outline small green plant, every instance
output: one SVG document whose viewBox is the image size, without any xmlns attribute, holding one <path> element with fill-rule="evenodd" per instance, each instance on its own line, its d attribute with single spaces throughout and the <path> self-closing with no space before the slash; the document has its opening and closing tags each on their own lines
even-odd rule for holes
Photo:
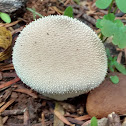
<svg viewBox="0 0 126 126">
<path fill-rule="evenodd" d="M 98 122 L 96 117 L 92 117 L 91 119 L 91 123 L 90 126 L 98 126 Z"/>
<path fill-rule="evenodd" d="M 111 72 L 115 72 L 117 70 L 123 74 L 126 75 L 126 70 L 125 66 L 124 66 L 121 64 L 117 62 L 117 57 L 115 57 L 117 56 L 113 57 L 110 55 L 110 51 L 107 47 L 106 51 L 108 58 L 108 67 Z M 110 80 L 115 84 L 117 84 L 119 82 L 119 78 L 116 76 L 110 76 Z"/>
<path fill-rule="evenodd" d="M 126 4 L 125 0 L 97 0 L 96 2 L 96 6 L 101 9 L 107 9 L 105 8 L 109 7 L 108 12 L 109 13 L 102 18 L 103 19 L 98 19 L 96 23 L 96 27 L 100 29 L 101 31 L 101 39 L 103 40 L 104 37 L 106 37 L 105 39 L 106 41 L 108 37 L 112 37 L 112 43 L 122 49 L 122 48 L 126 48 L 126 27 L 121 20 L 117 19 L 115 19 L 116 17 L 115 18 L 115 13 L 118 8 L 123 12 L 125 13 L 126 11 Z M 117 61 L 117 57 L 111 57 L 109 49 L 106 49 L 107 54 L 108 58 L 108 67 L 111 72 L 115 72 L 113 71 L 117 70 L 123 74 L 126 75 L 126 70 L 125 66 L 122 66 L 124 65 L 118 63 Z M 115 84 L 117 84 L 119 82 L 119 78 L 116 76 L 110 76 L 110 80 Z M 116 7 L 114 9 L 112 8 L 115 1 L 116 5 Z"/>
<path fill-rule="evenodd" d="M 74 18 L 73 17 L 73 8 L 70 6 L 69 6 L 65 9 L 64 14 L 66 16 Z"/>
<path fill-rule="evenodd" d="M 96 6 L 101 9 L 107 9 L 105 8 L 109 7 L 109 12 L 111 11 L 111 8 L 114 2 L 116 2 L 116 4 L 117 6 L 115 9 L 116 11 L 117 7 L 121 10 L 122 12 L 126 13 L 126 1 L 124 0 L 97 0 L 96 2 Z M 109 6 L 109 5 L 110 5 L 111 6 Z"/>
<path fill-rule="evenodd" d="M 112 41 L 112 42 L 114 45 L 118 45 L 119 48 L 125 48 L 126 46 L 126 25 L 125 27 L 121 20 L 117 19 L 116 21 L 115 18 L 115 17 L 113 13 L 110 13 L 106 15 L 102 18 L 104 19 L 98 19 L 96 25 L 96 27 L 100 29 L 102 34 L 106 37 L 110 37 L 113 36 Z"/>
<path fill-rule="evenodd" d="M 0 13 L 0 17 L 4 22 L 9 23 L 11 22 L 11 19 L 9 15 L 5 13 L 1 12 Z"/>
<path fill-rule="evenodd" d="M 104 9 L 108 7 L 109 7 L 108 14 L 103 17 L 102 19 L 98 19 L 96 25 L 96 27 L 100 29 L 103 36 L 104 35 L 105 37 L 109 37 L 112 36 L 113 38 L 112 42 L 114 45 L 118 45 L 119 48 L 125 48 L 126 46 L 126 27 L 121 20 L 117 19 L 115 19 L 115 17 L 114 13 L 116 12 L 117 8 L 118 7 L 121 11 L 125 13 L 126 11 L 126 4 L 125 0 L 97 0 L 96 2 L 96 6 L 100 8 L 100 9 Z M 112 13 L 112 7 L 114 2 L 116 2 L 116 5 L 118 6 L 116 6 L 114 11 Z"/>
<path fill-rule="evenodd" d="M 110 51 L 107 47 L 106 51 L 108 58 L 108 66 L 110 71 L 113 72 L 115 71 L 115 69 L 122 73 L 122 74 L 126 75 L 126 68 L 121 64 L 117 62 L 117 57 L 115 57 L 117 56 L 113 57 L 110 55 Z"/>
<path fill-rule="evenodd" d="M 110 80 L 115 84 L 118 84 L 119 83 L 119 79 L 118 76 L 114 75 L 116 76 L 110 76 Z"/>
<path fill-rule="evenodd" d="M 70 6 L 69 6 L 65 9 L 64 14 L 66 16 L 74 18 L 73 17 L 73 8 Z M 28 8 L 26 9 L 33 13 L 33 19 L 36 20 L 36 15 L 37 15 L 42 18 L 43 17 L 40 13 L 36 12 L 35 8 Z"/>
<path fill-rule="evenodd" d="M 36 20 L 36 15 L 37 15 L 42 18 L 43 17 L 40 13 L 36 12 L 35 8 L 31 9 L 33 8 L 28 8 L 26 9 L 33 13 L 33 19 Z"/>
</svg>

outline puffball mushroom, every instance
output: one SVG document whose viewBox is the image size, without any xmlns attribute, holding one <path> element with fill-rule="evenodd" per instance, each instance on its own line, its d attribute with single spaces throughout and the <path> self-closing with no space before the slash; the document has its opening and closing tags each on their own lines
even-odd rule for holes
<svg viewBox="0 0 126 126">
<path fill-rule="evenodd" d="M 58 16 L 49 16 L 38 19 L 32 22 L 23 29 L 20 34 L 16 41 L 15 45 L 13 49 L 13 57 L 12 57 L 15 70 L 17 74 L 24 83 L 29 86 L 33 89 L 42 94 L 48 97 L 58 100 L 64 100 L 68 98 L 74 97 L 87 92 L 96 87 L 104 80 L 107 70 L 107 59 L 105 50 L 104 45 L 92 29 L 88 26 L 76 19 L 71 18 L 66 16 L 62 16 L 56 15 Z"/>
</svg>

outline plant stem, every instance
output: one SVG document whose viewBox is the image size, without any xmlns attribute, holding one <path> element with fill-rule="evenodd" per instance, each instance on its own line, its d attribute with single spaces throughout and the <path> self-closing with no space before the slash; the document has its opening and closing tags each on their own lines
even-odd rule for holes
<svg viewBox="0 0 126 126">
<path fill-rule="evenodd" d="M 103 44 L 108 38 L 107 36 L 103 41 Z"/>
<path fill-rule="evenodd" d="M 117 7 L 116 5 L 114 12 L 113 13 L 115 14 L 118 8 Z"/>
<path fill-rule="evenodd" d="M 35 11 L 36 12 L 35 8 L 33 8 L 34 12 L 33 11 L 33 19 L 36 20 L 36 15 Z"/>
<path fill-rule="evenodd" d="M 104 37 L 101 31 L 101 34 L 100 39 L 103 40 L 103 36 Z"/>
<path fill-rule="evenodd" d="M 32 12 L 32 13 L 37 15 L 42 18 L 43 16 L 34 10 L 30 8 L 28 8 L 26 9 Z"/>
<path fill-rule="evenodd" d="M 112 0 L 112 1 L 109 7 L 108 14 L 111 13 L 112 6 L 115 0 Z"/>
</svg>

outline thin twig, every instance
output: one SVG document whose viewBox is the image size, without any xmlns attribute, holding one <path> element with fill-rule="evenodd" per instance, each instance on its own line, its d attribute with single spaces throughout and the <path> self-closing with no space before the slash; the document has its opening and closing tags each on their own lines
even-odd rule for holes
<svg viewBox="0 0 126 126">
<path fill-rule="evenodd" d="M 19 81 L 21 79 L 17 77 L 17 78 L 14 79 L 5 83 L 0 85 L 0 89 L 10 86 L 15 83 Z"/>
<path fill-rule="evenodd" d="M 83 14 L 82 17 L 89 22 L 94 25 L 96 25 L 96 19 L 93 18 L 93 17 L 86 15 L 88 14 Z M 80 12 L 76 9 L 73 9 L 73 11 L 76 15 L 77 14 Z"/>
</svg>

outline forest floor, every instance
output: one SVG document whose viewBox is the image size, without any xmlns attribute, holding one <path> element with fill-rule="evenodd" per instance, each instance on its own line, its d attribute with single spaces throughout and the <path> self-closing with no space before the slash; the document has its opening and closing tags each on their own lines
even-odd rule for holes
<svg viewBox="0 0 126 126">
<path fill-rule="evenodd" d="M 23 83 L 23 82 L 18 79 L 13 66 L 11 57 L 6 60 L 0 62 L 0 114 L 1 112 L 0 119 L 0 126 L 50 126 L 58 124 L 56 125 L 58 126 L 75 124 L 75 126 L 82 126 L 86 125 L 90 121 L 91 117 L 87 114 L 85 105 L 86 103 L 87 94 L 82 95 L 78 97 L 72 98 L 65 101 L 59 102 L 49 99 L 34 91 Z M 99 33 L 95 25 L 96 24 L 96 20 L 103 17 L 107 12 L 107 8 L 106 10 L 102 10 L 98 9 L 95 5 L 95 0 L 81 0 L 79 5 L 74 2 L 71 0 L 29 0 L 26 5 L 26 7 L 33 8 L 35 8 L 36 12 L 37 12 L 44 16 L 53 15 L 62 15 L 67 6 L 72 6 L 73 8 L 74 14 L 74 18 L 76 18 L 80 20 L 89 26 L 97 33 Z M 5 27 L 12 32 L 12 48 L 20 32 L 24 27 L 26 25 L 33 21 L 33 15 L 30 11 L 26 10 L 24 14 L 18 17 L 14 21 L 12 17 L 12 21 L 10 24 L 6 24 L 1 21 L 0 26 Z M 122 60 L 120 56 L 122 52 L 120 50 L 119 54 L 114 52 L 118 57 L 119 62 L 120 61 Z M 64 109 L 59 109 L 55 108 L 55 104 L 59 104 Z M 118 18 L 122 20 L 125 15 L 122 16 L 122 13 L 119 13 Z M 58 116 L 60 118 L 60 122 L 56 117 Z M 63 111 L 64 115 L 61 114 Z M 116 49 L 116 47 L 112 48 Z M 39 18 L 38 15 L 37 18 Z"/>
</svg>

